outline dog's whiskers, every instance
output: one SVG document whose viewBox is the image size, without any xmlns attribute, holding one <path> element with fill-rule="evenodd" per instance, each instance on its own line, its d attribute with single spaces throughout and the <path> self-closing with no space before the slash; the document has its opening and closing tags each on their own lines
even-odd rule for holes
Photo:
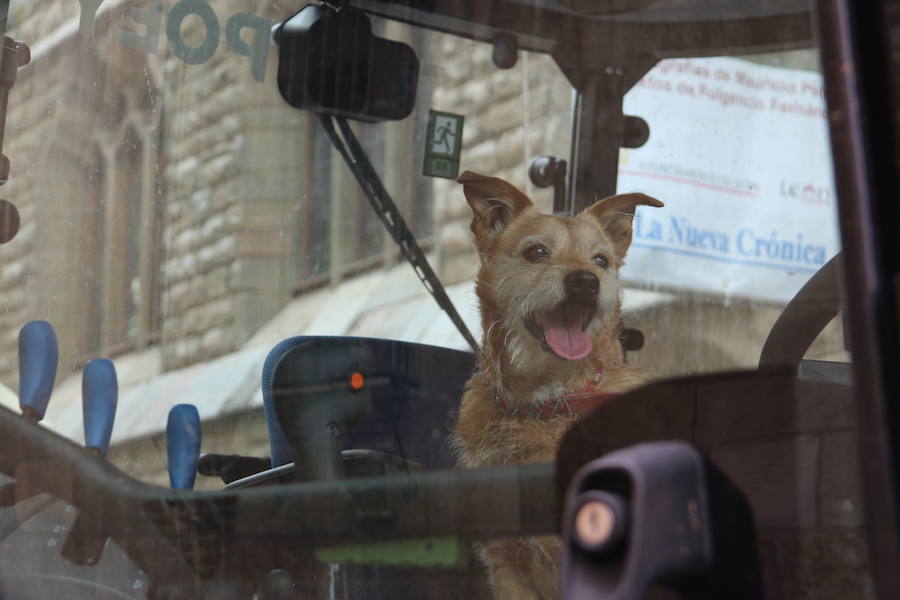
<svg viewBox="0 0 900 600">
<path fill-rule="evenodd" d="M 500 324 L 499 320 L 494 319 L 489 325 L 485 334 L 486 338 L 490 338 L 492 334 L 494 327 L 495 327 Z"/>
</svg>

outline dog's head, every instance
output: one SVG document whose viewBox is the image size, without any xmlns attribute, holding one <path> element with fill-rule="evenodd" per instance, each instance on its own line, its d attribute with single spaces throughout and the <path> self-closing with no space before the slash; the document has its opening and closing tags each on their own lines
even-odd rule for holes
<svg viewBox="0 0 900 600">
<path fill-rule="evenodd" d="M 504 331 L 497 331 L 513 358 L 548 351 L 560 359 L 578 361 L 590 356 L 599 336 L 615 336 L 619 326 L 619 292 L 618 273 L 631 242 L 633 218 L 637 205 L 664 206 L 660 201 L 642 194 L 623 194 L 600 200 L 574 218 L 539 214 L 525 194 L 504 180 L 467 171 L 458 178 L 474 214 L 471 226 L 482 263 L 477 285 L 486 332 L 499 327 Z"/>
</svg>

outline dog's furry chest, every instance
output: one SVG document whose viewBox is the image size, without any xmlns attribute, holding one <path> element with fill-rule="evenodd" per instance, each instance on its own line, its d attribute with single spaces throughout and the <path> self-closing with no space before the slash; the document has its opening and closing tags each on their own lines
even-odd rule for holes
<svg viewBox="0 0 900 600">
<path fill-rule="evenodd" d="M 523 410 L 519 414 L 512 415 L 499 409 L 491 393 L 491 383 L 487 378 L 476 375 L 470 383 L 462 399 L 454 439 L 461 467 L 474 468 L 511 464 L 550 462 L 555 461 L 558 446 L 562 437 L 578 417 L 563 416 L 545 420 L 539 419 Z M 610 369 L 605 375 L 602 388 L 596 391 L 623 392 L 641 383 L 639 371 L 627 368 Z"/>
<path fill-rule="evenodd" d="M 500 411 L 486 399 L 467 394 L 462 401 L 456 432 L 456 442 L 460 452 L 460 463 L 467 468 L 477 468 L 509 464 L 554 462 L 559 440 L 574 421 L 574 417 L 562 417 L 544 421 L 525 415 L 509 415 Z"/>
</svg>

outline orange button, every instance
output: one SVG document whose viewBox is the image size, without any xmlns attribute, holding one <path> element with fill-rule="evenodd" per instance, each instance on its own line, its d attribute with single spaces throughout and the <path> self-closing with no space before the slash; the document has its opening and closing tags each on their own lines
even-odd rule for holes
<svg viewBox="0 0 900 600">
<path fill-rule="evenodd" d="M 365 382 L 364 376 L 358 372 L 354 372 L 350 378 L 350 388 L 355 391 L 359 391 L 363 386 Z"/>
</svg>

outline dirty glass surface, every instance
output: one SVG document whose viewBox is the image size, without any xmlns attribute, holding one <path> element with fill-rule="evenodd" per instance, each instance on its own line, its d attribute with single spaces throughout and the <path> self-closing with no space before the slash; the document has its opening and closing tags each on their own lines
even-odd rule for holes
<svg viewBox="0 0 900 600">
<path fill-rule="evenodd" d="M 624 354 L 646 383 L 776 365 L 802 358 L 780 404 L 745 397 L 740 411 L 699 415 L 692 439 L 737 483 L 754 510 L 768 598 L 861 598 L 872 597 L 846 345 L 835 277 L 817 275 L 841 251 L 823 89 L 810 3 L 720 2 L 387 2 L 350 0 L 370 18 L 375 35 L 406 44 L 419 59 L 415 105 L 407 117 L 377 123 L 350 120 L 353 131 L 466 325 L 480 342 L 483 333 L 474 284 L 480 261 L 470 227 L 472 212 L 455 177 L 466 169 L 504 179 L 526 194 L 540 211 L 587 206 L 597 197 L 638 191 L 663 201 L 665 208 L 638 207 L 629 252 L 620 273 L 622 325 L 643 340 Z M 194 405 L 202 425 L 201 452 L 258 457 L 272 455 L 260 382 L 266 356 L 280 341 L 296 336 L 360 336 L 470 351 L 469 346 L 405 260 L 315 114 L 289 106 L 278 93 L 278 51 L 271 30 L 305 6 L 301 2 L 169 0 L 12 0 L 7 35 L 30 46 L 30 56 L 10 91 L 3 150 L 12 165 L 2 196 L 18 207 L 21 230 L 0 252 L 0 402 L 18 414 L 20 329 L 30 321 L 48 321 L 58 339 L 58 368 L 43 427 L 83 446 L 83 376 L 91 359 L 112 359 L 117 375 L 118 406 L 106 460 L 134 479 L 169 488 L 166 423 L 173 405 Z M 194 597 L 180 571 L 171 583 L 153 578 L 113 539 L 98 566 L 73 566 L 58 554 L 78 510 L 42 494 L 21 501 L 0 517 L 0 595 L 7 597 L 170 597 Z M 270 564 L 275 584 L 293 585 L 287 596 L 268 596 L 257 580 L 237 586 L 263 597 L 355 598 L 409 595 L 491 597 L 469 530 L 454 540 L 317 555 L 314 568 L 282 576 L 283 564 Z M 568 161 L 562 191 L 528 175 L 539 156 Z M 455 398 L 436 422 L 431 445 L 448 461 Z M 783 316 L 834 304 L 820 335 Z M 223 490 L 222 478 L 198 475 L 195 490 Z M 528 531 L 527 515 L 512 515 Z"/>
</svg>

